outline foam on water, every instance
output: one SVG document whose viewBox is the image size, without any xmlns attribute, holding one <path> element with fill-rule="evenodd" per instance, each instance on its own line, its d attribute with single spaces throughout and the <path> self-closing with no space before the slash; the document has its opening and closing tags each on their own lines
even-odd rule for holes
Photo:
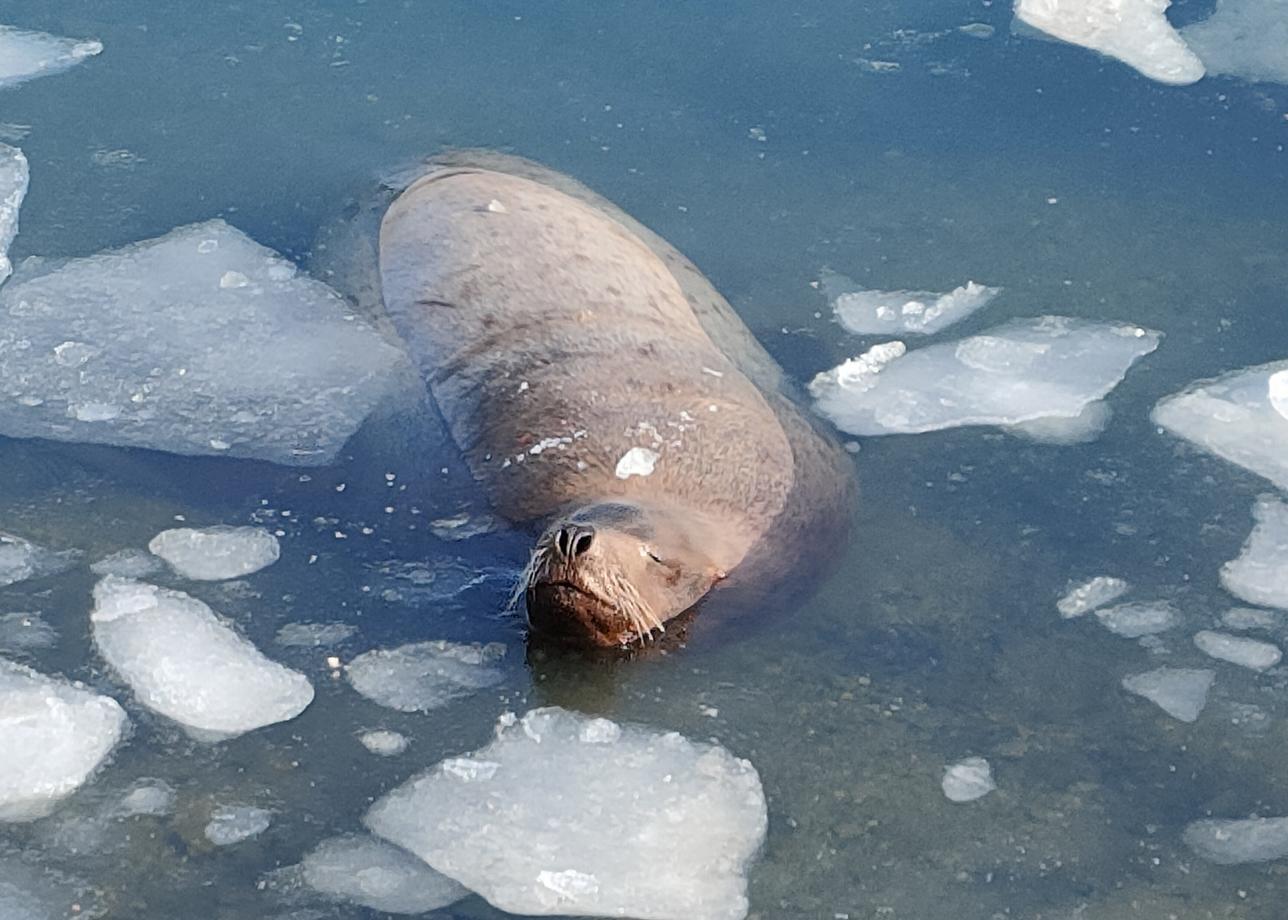
<svg viewBox="0 0 1288 920">
<path fill-rule="evenodd" d="M 469 891 L 458 883 L 435 871 L 410 853 L 389 843 L 364 835 L 351 835 L 326 840 L 304 857 L 300 866 L 304 882 L 315 891 L 333 899 L 350 902 L 378 911 L 400 914 L 418 914 L 444 907 L 468 895 Z"/>
<path fill-rule="evenodd" d="M 186 594 L 115 576 L 106 576 L 94 589 L 95 606 L 91 616 L 93 639 L 101 654 L 132 690 L 143 705 L 181 724 L 192 736 L 200 740 L 220 740 L 297 716 L 313 700 L 313 688 L 304 676 L 264 657 L 253 645 L 220 620 L 206 604 Z"/>
<path fill-rule="evenodd" d="M 1061 617 L 1067 619 L 1081 616 L 1117 599 L 1127 591 L 1129 586 L 1125 580 L 1112 576 L 1096 576 L 1084 582 L 1071 585 L 1064 596 L 1058 600 L 1056 606 Z"/>
<path fill-rule="evenodd" d="M 1122 680 L 1123 688 L 1156 704 L 1170 716 L 1184 722 L 1194 722 L 1206 705 L 1208 693 L 1215 678 L 1213 670 L 1162 667 L 1148 672 L 1128 676 Z"/>
<path fill-rule="evenodd" d="M 507 651 L 502 643 L 468 644 L 437 640 L 409 644 L 386 650 L 377 649 L 358 656 L 345 669 L 349 681 L 359 693 L 380 705 L 406 712 L 429 711 L 479 690 L 500 683 L 505 674 L 497 665 Z"/>
<path fill-rule="evenodd" d="M 746 870 L 766 834 L 767 818 L 764 795 L 755 768 L 716 745 L 693 743 L 677 734 L 618 724 L 554 708 L 531 710 L 520 720 L 503 716 L 494 742 L 473 754 L 443 762 L 377 801 L 365 819 L 369 827 L 508 912 L 533 915 L 626 916 L 648 920 L 741 920 L 747 913 Z"/>
<path fill-rule="evenodd" d="M 19 213 L 28 188 L 29 180 L 29 169 L 27 160 L 22 150 L 0 143 L 0 283 L 4 282 L 12 272 L 12 266 L 7 253 L 17 233 Z M 3 39 L 0 37 L 0 55 L 3 55 Z M 3 56 L 0 56 L 0 69 L 4 66 Z"/>
<path fill-rule="evenodd" d="M 1247 80 L 1288 84 L 1288 6 L 1288 0 L 1217 0 L 1215 12 L 1208 19 L 1185 27 L 1179 32 L 1183 39 L 1202 61 L 1209 73 L 1237 77 Z"/>
<path fill-rule="evenodd" d="M 1264 495 L 1258 498 L 1253 510 L 1256 524 L 1238 557 L 1226 563 L 1221 570 L 1221 583 L 1230 593 L 1248 602 L 1264 606 L 1288 609 L 1288 504 L 1272 496 Z"/>
<path fill-rule="evenodd" d="M 276 536 L 262 528 L 246 527 L 216 526 L 201 529 L 180 528 L 163 531 L 149 542 L 149 551 L 163 559 L 181 576 L 194 580 L 222 580 L 240 577 L 260 570 L 277 561 L 280 555 L 280 546 Z"/>
<path fill-rule="evenodd" d="M 1214 863 L 1229 865 L 1277 860 L 1288 856 L 1288 817 L 1233 820 L 1211 819 L 1195 821 L 1188 825 L 1184 833 L 1184 840 L 1198 855 Z"/>
<path fill-rule="evenodd" d="M 58 551 L 51 550 L 14 535 L 0 532 L 0 588 L 30 579 L 55 574 L 68 568 L 79 558 L 80 553 L 74 550 Z"/>
<path fill-rule="evenodd" d="M 1279 663 L 1282 657 L 1282 652 L 1278 647 L 1270 643 L 1214 631 L 1204 630 L 1195 634 L 1194 643 L 1203 652 L 1209 656 L 1257 671 L 1263 671 Z"/>
<path fill-rule="evenodd" d="M 1170 84 L 1190 84 L 1204 77 L 1204 65 L 1165 17 L 1171 0 L 1016 0 L 1015 15 L 1023 22 L 1057 39 L 1091 49 L 1124 62 L 1151 79 Z"/>
<path fill-rule="evenodd" d="M 230 846 L 259 835 L 270 826 L 272 819 L 272 811 L 254 806 L 235 805 L 218 807 L 212 812 L 211 817 L 204 829 L 204 836 L 215 846 Z"/>
<path fill-rule="evenodd" d="M 1124 604 L 1097 610 L 1095 615 L 1102 624 L 1113 633 L 1129 638 L 1137 638 L 1162 632 L 1174 626 L 1177 620 L 1177 612 L 1172 605 L 1164 601 Z"/>
<path fill-rule="evenodd" d="M 856 334 L 931 334 L 963 319 L 990 303 L 1000 292 L 1000 288 L 986 286 L 971 281 L 947 293 L 920 291 L 882 291 L 862 289 L 844 276 L 829 274 L 824 280 L 824 289 L 831 299 L 834 314 L 845 329 Z"/>
<path fill-rule="evenodd" d="M 0 772 L 0 821 L 24 821 L 46 816 L 62 798 L 81 786 L 105 759 L 129 725 L 124 711 L 113 699 L 90 692 L 79 685 L 48 677 L 22 665 L 0 659 L 0 738 L 5 748 L 4 767 Z"/>
<path fill-rule="evenodd" d="M 951 801 L 958 803 L 970 802 L 982 797 L 997 788 L 991 773 L 991 767 L 987 760 L 981 757 L 970 757 L 947 767 L 941 785 L 945 796 Z"/>
<path fill-rule="evenodd" d="M 1110 393 L 1136 359 L 1156 349 L 1160 334 L 1137 327 L 1049 316 L 1008 323 L 985 334 L 923 348 L 900 355 L 894 351 L 851 361 L 816 377 L 810 386 L 817 410 L 846 432 L 857 435 L 915 433 L 968 425 L 1013 425 L 1053 416 L 1074 419 L 1090 404 Z"/>
<path fill-rule="evenodd" d="M 71 67 L 90 57 L 101 53 L 103 45 L 96 41 L 82 41 L 0 25 L 0 89 L 15 85 L 37 76 L 51 74 Z"/>
<path fill-rule="evenodd" d="M 330 463 L 342 445 L 406 369 L 405 355 L 351 315 L 342 299 L 322 283 L 297 274 L 296 267 L 219 220 L 180 228 L 161 238 L 55 266 L 23 266 L 0 291 L 0 434 L 151 448 L 178 453 L 248 457 L 296 466 Z"/>
</svg>

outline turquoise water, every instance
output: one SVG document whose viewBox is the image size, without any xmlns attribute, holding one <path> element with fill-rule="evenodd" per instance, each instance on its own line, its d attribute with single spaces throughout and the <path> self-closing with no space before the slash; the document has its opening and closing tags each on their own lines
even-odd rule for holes
<svg viewBox="0 0 1288 920">
<path fill-rule="evenodd" d="M 360 438 L 337 467 L 302 472 L 257 464 L 0 439 L 0 528 L 93 557 L 145 542 L 180 516 L 194 524 L 267 522 L 284 530 L 282 561 L 236 587 L 184 587 L 235 619 L 262 649 L 311 675 L 319 697 L 300 718 L 215 746 L 190 743 L 165 720 L 131 709 L 136 731 L 98 778 L 43 822 L 0 827 L 0 847 L 65 880 L 85 914 L 127 918 L 273 918 L 291 911 L 255 882 L 332 834 L 353 831 L 371 801 L 423 767 L 486 742 L 501 711 L 552 703 L 718 741 L 757 765 L 769 800 L 770 835 L 749 880 L 756 918 L 1279 918 L 1288 889 L 1281 864 L 1213 867 L 1186 849 L 1180 833 L 1195 818 L 1288 814 L 1288 672 L 1221 669 L 1205 714 L 1187 726 L 1120 690 L 1121 676 L 1160 665 L 1209 666 L 1187 639 L 1233 605 L 1216 576 L 1245 540 L 1264 481 L 1160 434 L 1147 418 L 1155 401 L 1196 379 L 1288 355 L 1288 88 L 1216 78 L 1167 88 L 1079 48 L 1012 36 L 1005 3 L 743 4 L 352 2 L 165 3 L 7 0 L 0 22 L 104 42 L 104 54 L 70 71 L 0 93 L 0 122 L 19 132 L 33 175 L 12 257 L 83 255 L 216 216 L 305 265 L 317 232 L 384 173 L 446 146 L 489 146 L 532 157 L 583 180 L 671 241 L 702 267 L 790 374 L 803 381 L 867 346 L 840 330 L 812 282 L 826 266 L 876 288 L 949 289 L 971 277 L 1006 289 L 997 302 L 944 337 L 1043 312 L 1134 322 L 1166 334 L 1111 397 L 1115 417 L 1100 440 L 1072 447 L 1039 446 L 980 428 L 864 441 L 856 458 L 864 495 L 850 547 L 814 596 L 749 615 L 747 629 L 675 654 L 610 665 L 526 656 L 519 623 L 498 614 L 506 591 L 500 580 L 436 597 L 386 600 L 403 565 L 459 559 L 463 572 L 516 566 L 523 540 L 507 533 L 451 545 L 426 534 L 435 501 L 432 477 Z M 427 716 L 398 715 L 359 698 L 312 653 L 274 647 L 280 625 L 306 619 L 351 621 L 361 630 L 339 653 L 433 637 L 508 644 L 505 684 Z M 82 569 L 0 590 L 0 611 L 41 610 L 61 639 L 27 660 L 121 695 L 88 643 L 90 573 Z M 1053 606 L 1069 580 L 1103 572 L 1127 577 L 1140 597 L 1172 599 L 1186 620 L 1158 655 L 1084 620 L 1062 623 Z M 163 777 L 180 792 L 176 814 L 76 838 L 76 822 L 140 777 Z M 217 852 L 200 835 L 212 801 L 234 799 L 274 808 L 274 826 L 255 840 Z M 938 789 L 944 765 L 974 754 L 990 760 L 999 790 L 968 806 L 949 803 Z M 355 729 L 380 726 L 414 738 L 407 755 L 376 760 L 352 740 Z M 476 897 L 439 912 L 444 918 L 501 916 Z M 1209 4 L 1176 5 L 1175 22 L 1202 19 Z M 983 40 L 954 30 L 975 21 L 997 28 Z M 338 906 L 322 916 L 376 916 Z M 875 73 L 858 59 L 899 63 Z"/>
</svg>

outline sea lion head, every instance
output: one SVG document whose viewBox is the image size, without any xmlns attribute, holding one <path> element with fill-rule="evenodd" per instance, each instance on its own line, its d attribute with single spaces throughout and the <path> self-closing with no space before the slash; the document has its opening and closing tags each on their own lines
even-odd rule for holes
<svg viewBox="0 0 1288 920">
<path fill-rule="evenodd" d="M 585 505 L 557 517 L 538 538 L 516 594 L 525 595 L 529 626 L 535 632 L 575 644 L 608 647 L 624 646 L 665 632 L 665 623 L 694 605 L 725 573 L 718 563 L 719 543 L 691 514 L 616 500 Z"/>
</svg>

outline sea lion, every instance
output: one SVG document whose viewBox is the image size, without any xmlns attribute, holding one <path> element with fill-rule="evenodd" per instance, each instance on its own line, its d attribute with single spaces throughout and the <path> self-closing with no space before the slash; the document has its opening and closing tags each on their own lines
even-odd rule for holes
<svg viewBox="0 0 1288 920">
<path fill-rule="evenodd" d="M 701 273 L 665 241 L 567 177 L 514 157 L 481 152 L 431 159 L 388 207 L 379 227 L 378 275 L 386 312 L 403 338 L 474 479 L 481 484 L 495 513 L 519 525 L 544 525 L 519 585 L 532 631 L 603 648 L 646 641 L 738 568 L 767 583 L 780 580 L 848 521 L 854 479 L 849 459 L 785 396 L 782 372 Z"/>
</svg>

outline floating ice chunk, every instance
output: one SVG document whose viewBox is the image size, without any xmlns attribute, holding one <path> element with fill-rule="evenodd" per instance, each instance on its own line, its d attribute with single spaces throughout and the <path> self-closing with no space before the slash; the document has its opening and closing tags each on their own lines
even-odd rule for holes
<svg viewBox="0 0 1288 920">
<path fill-rule="evenodd" d="M 358 737 L 363 746 L 372 753 L 381 756 L 393 756 L 400 754 L 406 750 L 410 742 L 408 738 L 400 733 L 388 730 L 374 730 L 361 733 Z"/>
<path fill-rule="evenodd" d="M 1157 424 L 1204 449 L 1270 480 L 1281 489 L 1288 491 L 1288 420 L 1271 403 L 1271 382 L 1277 374 L 1288 370 L 1288 360 L 1238 370 L 1215 380 L 1199 381 L 1180 393 L 1160 400 L 1150 417 Z"/>
<path fill-rule="evenodd" d="M 1063 445 L 1087 443 L 1095 440 L 1103 433 L 1112 415 L 1112 411 L 1106 402 L 1099 400 L 1088 404 L 1076 415 L 1071 417 L 1053 416 L 1042 417 L 1004 427 L 1008 433 L 1040 443 Z"/>
<path fill-rule="evenodd" d="M 1267 398 L 1271 405 L 1280 416 L 1288 421 L 1288 369 L 1271 374 L 1267 381 Z"/>
<path fill-rule="evenodd" d="M 163 559 L 181 576 L 195 580 L 222 580 L 240 577 L 260 570 L 277 561 L 280 555 L 280 547 L 276 536 L 261 528 L 247 527 L 216 526 L 202 529 L 180 528 L 163 531 L 149 542 L 149 551 Z"/>
<path fill-rule="evenodd" d="M 1127 691 L 1145 698 L 1156 704 L 1172 717 L 1184 722 L 1194 722 L 1206 704 L 1208 693 L 1215 677 L 1214 671 L 1206 669 L 1188 669 L 1163 667 L 1151 671 L 1129 676 L 1123 679 L 1122 685 Z"/>
<path fill-rule="evenodd" d="M 57 640 L 57 631 L 37 612 L 14 612 L 0 615 L 0 652 L 25 652 L 54 645 Z"/>
<path fill-rule="evenodd" d="M 70 567 L 81 554 L 77 551 L 53 551 L 13 535 L 0 532 L 0 587 L 11 585 L 25 580 L 57 573 Z"/>
<path fill-rule="evenodd" d="M 1250 608 L 1233 608 L 1222 614 L 1222 625 L 1229 629 L 1238 630 L 1279 630 L 1283 625 L 1282 615 L 1273 611 Z"/>
<path fill-rule="evenodd" d="M 466 888 L 435 871 L 410 853 L 392 844 L 363 835 L 338 837 L 325 841 L 303 858 L 301 865 L 303 879 L 309 887 L 326 896 L 386 913 L 419 914 L 449 905 L 469 894 Z"/>
<path fill-rule="evenodd" d="M 0 772 L 0 821 L 26 821 L 46 816 L 61 799 L 82 785 L 101 763 L 124 733 L 128 723 L 124 711 L 114 700 L 93 693 L 76 684 L 50 678 L 21 665 L 0 659 L 0 735 L 5 749 L 4 767 Z"/>
<path fill-rule="evenodd" d="M 429 711 L 484 688 L 499 684 L 505 675 L 496 664 L 505 656 L 506 648 L 502 643 L 467 644 L 437 640 L 408 644 L 387 650 L 374 650 L 360 655 L 346 666 L 349 681 L 359 693 L 380 705 L 406 712 Z"/>
<path fill-rule="evenodd" d="M 1209 819 L 1190 822 L 1183 835 L 1186 844 L 1200 856 L 1215 863 L 1229 865 L 1275 860 L 1288 856 L 1288 817 L 1233 820 Z"/>
<path fill-rule="evenodd" d="M 630 449 L 619 459 L 614 473 L 618 479 L 627 479 L 633 476 L 645 477 L 651 475 L 660 456 L 657 452 L 648 448 L 636 446 Z"/>
<path fill-rule="evenodd" d="M 11 275 L 12 266 L 7 254 L 17 232 L 19 212 L 28 187 L 29 171 L 27 160 L 21 150 L 0 143 L 0 284 Z M 0 70 L 4 68 L 3 51 L 3 38 L 0 36 Z"/>
<path fill-rule="evenodd" d="M 100 576 L 113 575 L 130 578 L 143 578 L 148 577 L 160 571 L 162 567 L 161 561 L 151 553 L 136 548 L 127 548 L 111 554 L 90 565 L 91 572 Z"/>
<path fill-rule="evenodd" d="M 459 541 L 494 532 L 502 526 L 499 519 L 487 513 L 478 512 L 474 513 L 464 513 L 453 516 L 430 521 L 430 529 L 437 538 L 450 541 Z"/>
<path fill-rule="evenodd" d="M 1174 626 L 1177 618 L 1177 612 L 1170 603 L 1162 601 L 1123 604 L 1097 610 L 1096 615 L 1100 622 L 1113 633 L 1129 638 L 1137 638 L 1162 632 Z"/>
<path fill-rule="evenodd" d="M 991 768 L 987 760 L 981 757 L 970 757 L 946 768 L 942 783 L 943 792 L 950 801 L 959 803 L 970 802 L 982 797 L 995 789 L 996 785 L 991 774 Z"/>
<path fill-rule="evenodd" d="M 152 816 L 161 816 L 169 814 L 173 809 L 176 798 L 176 791 L 165 781 L 157 779 L 141 780 L 121 799 L 113 813 L 117 817 Z"/>
<path fill-rule="evenodd" d="M 719 746 L 691 742 L 679 735 L 624 725 L 616 741 L 584 740 L 582 731 L 590 720 L 581 715 L 555 708 L 533 710 L 517 721 L 512 715 L 500 719 L 496 741 L 467 758 L 455 758 L 456 769 L 446 769 L 446 763 L 417 777 L 380 799 L 366 815 L 366 824 L 378 834 L 409 850 L 505 911 L 529 915 L 629 916 L 646 920 L 741 920 L 747 914 L 746 869 L 766 834 L 766 804 L 756 770 Z M 459 760 L 474 761 L 489 768 L 472 772 L 459 769 Z"/>
<path fill-rule="evenodd" d="M 1165 83 L 1183 85 L 1195 82 L 1204 76 L 1204 65 L 1164 16 L 1171 0 L 1016 0 L 1015 15 L 1023 22 L 1058 39 L 1094 50 L 1124 62 L 1149 78 Z"/>
<path fill-rule="evenodd" d="M 919 349 L 901 357 L 869 354 L 816 377 L 810 387 L 817 409 L 843 430 L 857 435 L 923 432 L 966 425 L 1013 425 L 1051 416 L 1076 417 L 1091 403 L 1102 398 L 1119 382 L 1136 359 L 1156 349 L 1160 334 L 1136 327 L 1050 316 L 1008 323 L 986 334 Z M 873 357 L 887 359 L 877 370 L 868 369 Z"/>
<path fill-rule="evenodd" d="M 1288 504 L 1271 496 L 1262 495 L 1253 508 L 1256 524 L 1238 557 L 1222 566 L 1221 581 L 1226 590 L 1245 601 L 1259 605 L 1288 609 Z"/>
<path fill-rule="evenodd" d="M 208 606 L 190 595 L 115 576 L 105 576 L 94 589 L 95 607 L 91 615 L 93 638 L 101 654 L 131 688 L 142 704 L 179 723 L 198 740 L 220 740 L 297 716 L 313 699 L 313 690 L 306 677 L 265 658 L 253 645 L 219 620 Z"/>
<path fill-rule="evenodd" d="M 1209 73 L 1236 77 L 1255 82 L 1261 81 L 1288 84 L 1288 6 L 1284 0 L 1218 0 L 1215 11 L 1208 19 L 1183 28 L 1179 34 L 1201 60 Z"/>
<path fill-rule="evenodd" d="M 1000 292 L 1000 288 L 986 286 L 970 281 L 948 293 L 941 294 L 923 291 L 882 291 L 858 289 L 848 279 L 835 275 L 824 282 L 832 301 L 833 311 L 844 328 L 855 334 L 932 334 L 970 315 L 990 303 Z"/>
<path fill-rule="evenodd" d="M 355 625 L 343 623 L 291 623 L 279 628 L 274 640 L 281 645 L 291 647 L 327 647 L 339 644 L 356 634 L 358 630 Z"/>
<path fill-rule="evenodd" d="M 395 382 L 407 379 L 405 355 L 348 312 L 344 301 L 324 284 L 298 275 L 293 265 L 218 220 L 178 229 L 164 237 L 56 266 L 24 266 L 0 291 L 0 434 L 143 447 L 173 452 L 254 458 L 291 465 L 319 465 L 331 462 L 342 445 Z M 57 349 L 69 340 L 95 350 L 80 366 L 66 366 Z M 250 279 L 243 287 L 220 287 L 220 277 L 234 269 Z"/>
<path fill-rule="evenodd" d="M 36 32 L 22 30 L 9 26 L 0 26 L 0 89 L 19 84 L 33 77 L 55 73 L 73 66 L 85 59 L 101 53 L 103 46 L 99 41 L 82 41 Z"/>
<path fill-rule="evenodd" d="M 1214 631 L 1204 630 L 1195 634 L 1194 643 L 1204 653 L 1215 658 L 1258 671 L 1263 671 L 1278 664 L 1283 655 L 1278 647 L 1270 643 Z"/>
<path fill-rule="evenodd" d="M 1078 617 L 1118 599 L 1128 590 L 1129 585 L 1125 580 L 1111 576 L 1097 576 L 1076 585 L 1072 585 L 1064 596 L 1057 601 L 1057 609 L 1061 617 L 1067 619 Z"/>
<path fill-rule="evenodd" d="M 213 811 L 210 820 L 204 828 L 204 834 L 211 843 L 217 846 L 226 846 L 235 844 L 259 835 L 270 826 L 273 812 L 259 807 L 239 805 L 237 806 L 220 806 Z"/>
</svg>

